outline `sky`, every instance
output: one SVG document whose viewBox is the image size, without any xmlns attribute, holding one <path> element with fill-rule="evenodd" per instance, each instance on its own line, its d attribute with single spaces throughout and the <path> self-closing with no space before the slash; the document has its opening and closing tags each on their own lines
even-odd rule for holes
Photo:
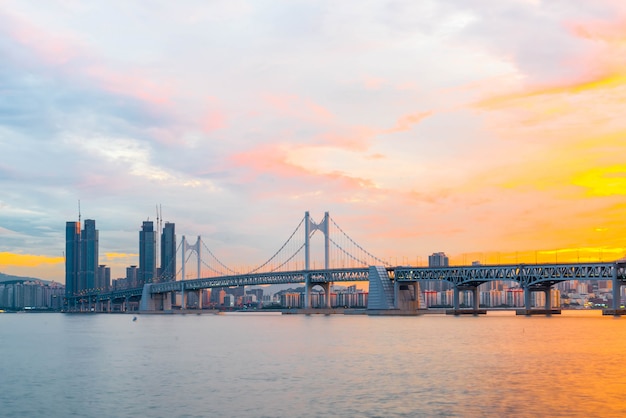
<svg viewBox="0 0 626 418">
<path fill-rule="evenodd" d="M 430 253 L 444 251 L 452 264 L 615 260 L 626 256 L 626 3 L 621 0 L 527 0 L 339 1 L 280 0 L 150 1 L 0 0 L 0 272 L 64 282 L 65 222 L 77 220 L 79 199 L 82 219 L 95 219 L 100 233 L 100 263 L 112 266 L 112 278 L 123 277 L 125 266 L 138 264 L 138 233 L 144 220 L 156 220 L 156 206 L 160 204 L 164 220 L 176 223 L 177 237 L 201 235 L 205 245 L 227 265 L 259 265 L 276 251 L 308 211 L 317 222 L 326 213 L 364 249 L 393 264 L 423 264 Z"/>
</svg>

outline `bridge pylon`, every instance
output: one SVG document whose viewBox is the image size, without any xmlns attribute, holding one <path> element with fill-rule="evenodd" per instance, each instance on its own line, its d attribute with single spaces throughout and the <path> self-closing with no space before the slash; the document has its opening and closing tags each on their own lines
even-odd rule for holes
<svg viewBox="0 0 626 418">
<path fill-rule="evenodd" d="M 187 241 L 184 235 L 182 238 L 181 253 L 182 259 L 181 282 L 184 282 L 185 278 L 185 263 L 188 251 L 196 252 L 197 257 L 197 279 L 201 278 L 201 236 L 198 236 L 195 244 L 191 245 Z M 186 303 L 185 288 L 184 283 L 181 283 L 181 310 L 186 309 Z"/>
<path fill-rule="evenodd" d="M 321 222 L 317 223 L 312 220 L 308 211 L 305 214 L 304 226 L 305 224 L 305 269 L 307 272 L 305 275 L 306 279 L 305 288 L 305 308 L 311 308 L 311 290 L 313 286 L 310 281 L 310 275 L 308 272 L 310 269 L 310 238 L 315 231 L 320 230 L 324 235 L 325 242 L 324 263 L 324 267 L 327 271 L 329 268 L 329 260 L 330 238 L 329 234 L 330 230 L 330 221 L 329 212 L 325 212 L 323 220 Z M 329 309 L 331 305 L 330 295 L 331 283 L 328 283 L 323 287 L 326 294 L 326 304 Z"/>
</svg>

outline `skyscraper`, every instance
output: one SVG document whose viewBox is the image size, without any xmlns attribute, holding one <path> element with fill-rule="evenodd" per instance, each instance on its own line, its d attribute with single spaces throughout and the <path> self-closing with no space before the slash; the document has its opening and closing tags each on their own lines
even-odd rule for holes
<svg viewBox="0 0 626 418">
<path fill-rule="evenodd" d="M 99 232 L 96 228 L 95 220 L 88 219 L 84 221 L 84 229 L 81 230 L 81 226 L 80 222 L 70 221 L 66 223 L 66 246 L 65 257 L 66 279 L 66 297 L 71 297 L 96 290 L 99 252 Z"/>
<path fill-rule="evenodd" d="M 154 230 L 154 226 L 152 221 L 144 221 L 142 225 L 142 229 L 139 233 L 139 259 L 138 284 L 141 286 L 146 283 L 152 283 L 156 273 L 156 234 Z"/>
<path fill-rule="evenodd" d="M 66 238 L 65 261 L 65 265 L 66 275 L 65 279 L 66 283 L 66 297 L 74 296 L 79 291 L 79 279 L 81 267 L 81 235 L 80 222 L 66 222 Z"/>
<path fill-rule="evenodd" d="M 80 281 L 82 289 L 89 291 L 96 289 L 96 282 L 98 266 L 99 248 L 99 233 L 96 229 L 95 220 L 89 219 L 84 220 L 84 228 L 81 233 L 81 241 L 82 245 L 81 252 L 81 277 Z"/>
<path fill-rule="evenodd" d="M 166 222 L 161 237 L 161 254 L 160 279 L 162 281 L 174 281 L 176 273 L 176 244 L 175 225 L 174 223 Z"/>
</svg>

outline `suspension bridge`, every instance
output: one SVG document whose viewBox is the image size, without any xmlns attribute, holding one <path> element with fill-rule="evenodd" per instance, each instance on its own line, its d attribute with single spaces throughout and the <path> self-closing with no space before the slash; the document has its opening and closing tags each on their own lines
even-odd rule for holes
<svg viewBox="0 0 626 418">
<path fill-rule="evenodd" d="M 172 311 L 171 294 L 179 294 L 183 311 L 187 306 L 187 295 L 205 289 L 240 286 L 254 286 L 278 284 L 305 284 L 304 307 L 311 309 L 311 292 L 317 285 L 324 291 L 326 308 L 331 308 L 331 285 L 337 282 L 369 282 L 369 294 L 367 306 L 368 311 L 415 311 L 421 309 L 419 283 L 425 281 L 442 281 L 450 284 L 454 291 L 453 313 L 460 313 L 459 296 L 461 292 L 470 292 L 473 296 L 473 307 L 468 312 L 479 312 L 479 285 L 494 281 L 516 281 L 524 291 L 525 314 L 531 314 L 531 293 L 545 292 L 545 307 L 534 312 L 554 313 L 551 306 L 550 289 L 554 284 L 569 280 L 611 280 L 613 292 L 613 313 L 621 313 L 621 287 L 626 285 L 626 261 L 590 263 L 519 264 L 509 265 L 480 265 L 449 267 L 394 266 L 369 252 L 348 235 L 326 212 L 318 223 L 307 212 L 284 243 L 266 261 L 250 269 L 232 268 L 218 258 L 199 237 L 193 245 L 183 236 L 170 263 L 180 256 L 181 266 L 175 275 L 162 275 L 140 287 L 106 292 L 94 292 L 67 299 L 68 311 L 80 309 L 87 304 L 89 310 L 110 311 L 113 303 L 128 304 L 131 300 L 139 303 L 140 312 Z M 324 236 L 323 267 L 312 261 L 311 239 L 318 231 Z M 196 263 L 195 279 L 189 279 L 187 265 L 194 255 Z"/>
</svg>

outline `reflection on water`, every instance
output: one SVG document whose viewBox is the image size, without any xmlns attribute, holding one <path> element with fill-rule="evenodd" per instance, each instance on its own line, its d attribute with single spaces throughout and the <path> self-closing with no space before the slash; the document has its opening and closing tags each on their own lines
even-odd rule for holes
<svg viewBox="0 0 626 418">
<path fill-rule="evenodd" d="M 435 314 L 415 317 L 320 316 L 241 314 L 215 315 L 140 315 L 135 322 L 130 315 L 105 315 L 20 314 L 0 315 L 0 369 L 2 373 L 1 416 L 149 416 L 154 417 L 257 416 L 372 416 L 625 416 L 626 379 L 623 356 L 626 349 L 626 318 L 602 317 L 599 312 L 565 311 L 551 317 L 517 317 L 508 312 L 493 312 L 481 317 L 453 317 Z"/>
</svg>

